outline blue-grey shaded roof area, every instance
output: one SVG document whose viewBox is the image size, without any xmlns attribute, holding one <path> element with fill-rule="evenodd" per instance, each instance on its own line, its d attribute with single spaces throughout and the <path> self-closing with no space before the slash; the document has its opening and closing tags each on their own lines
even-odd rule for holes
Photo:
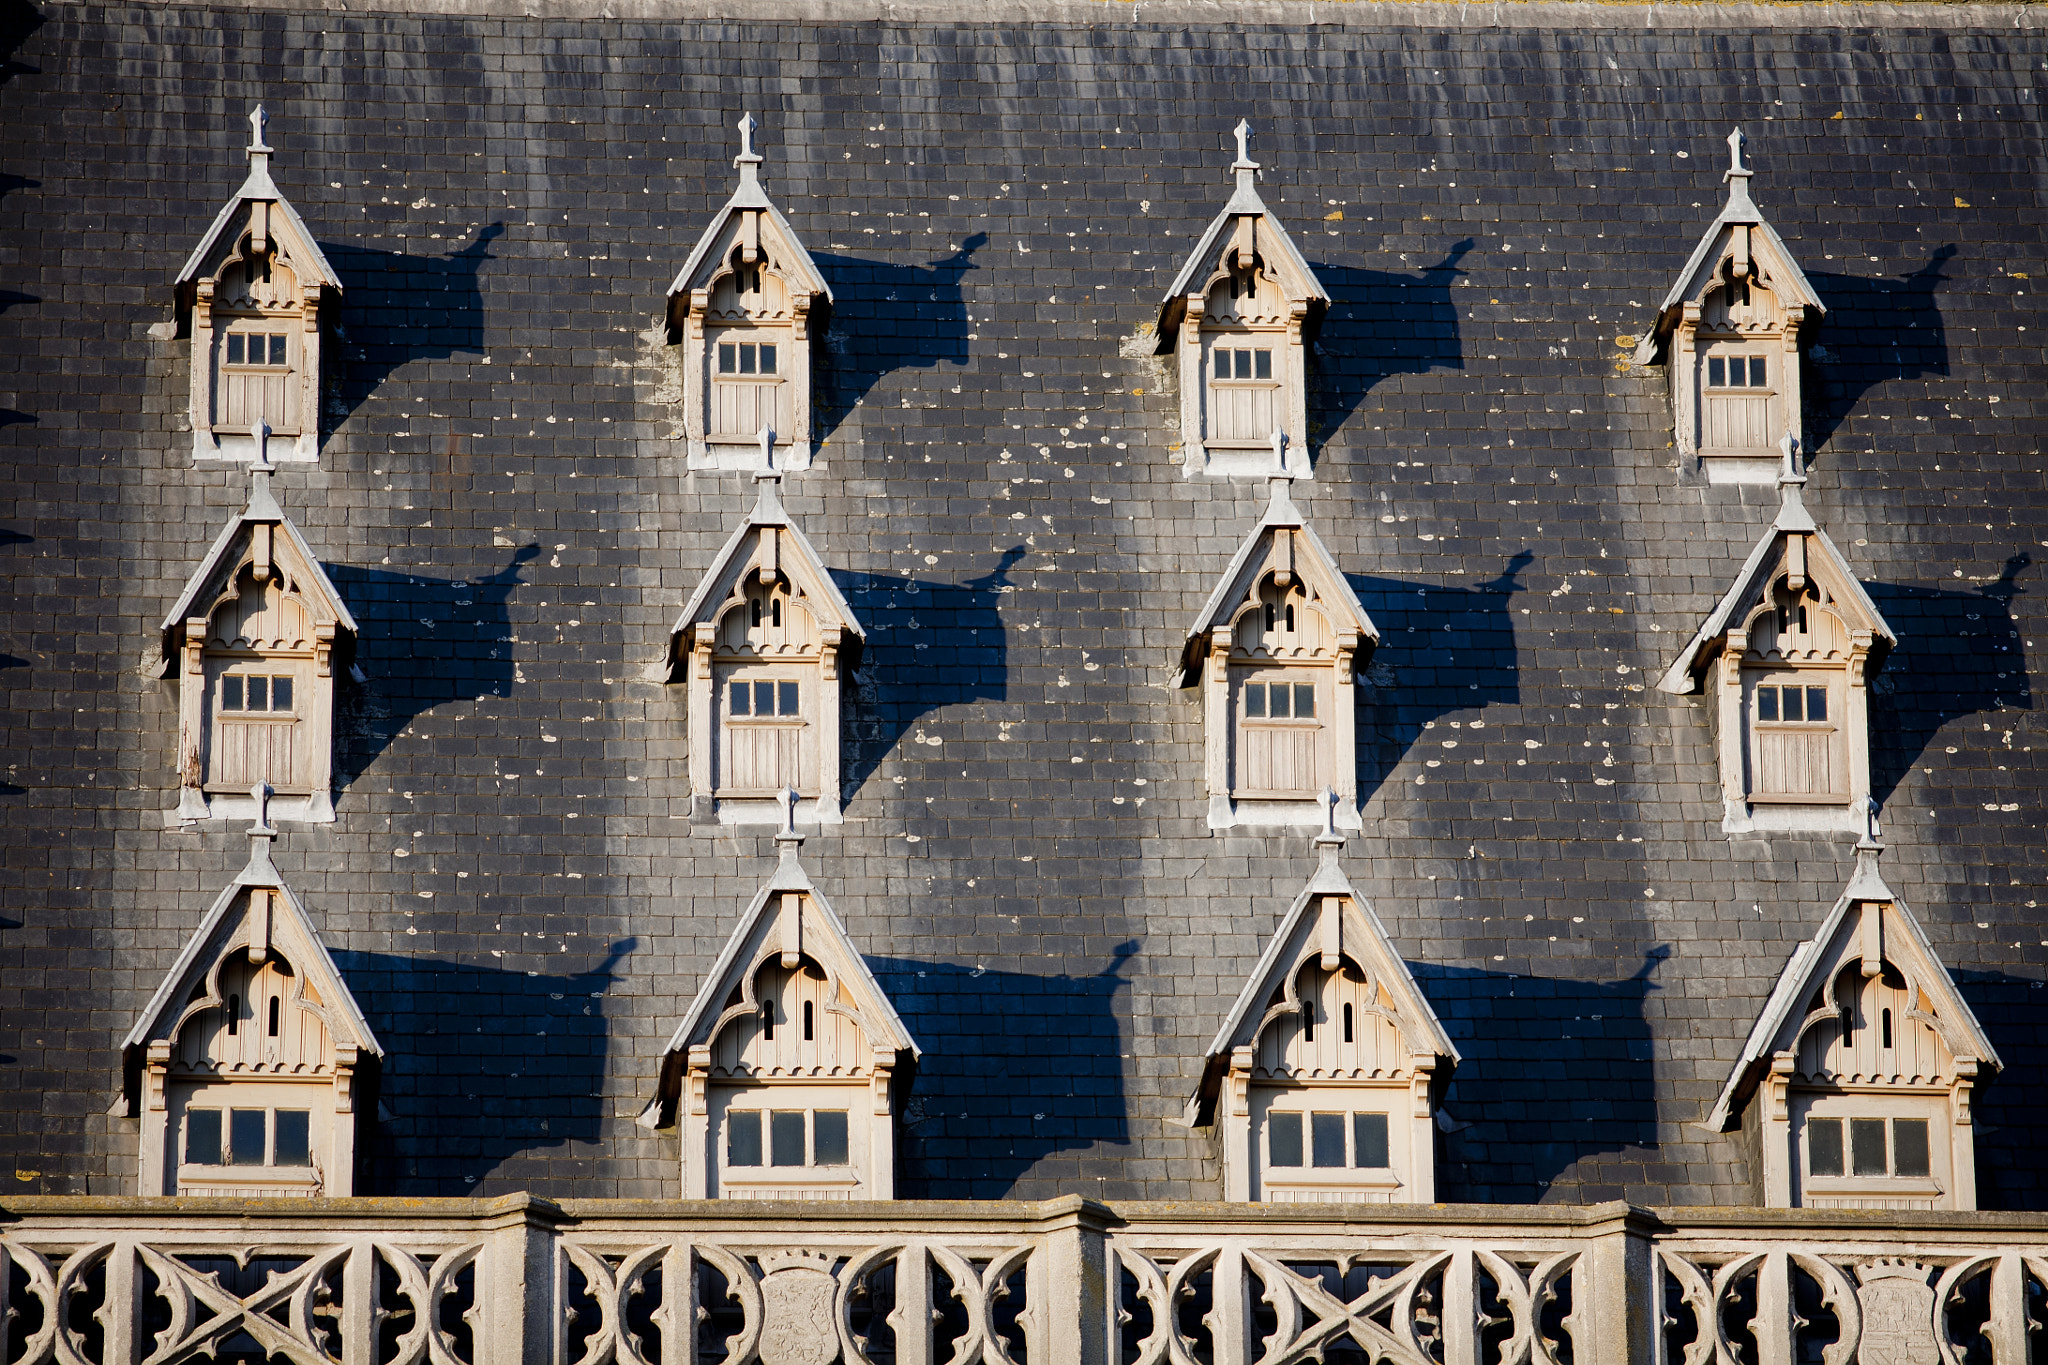
<svg viewBox="0 0 2048 1365">
<path fill-rule="evenodd" d="M 277 135 L 269 167 L 343 285 L 324 340 L 321 456 L 270 477 L 352 614 L 363 681 L 336 688 L 334 824 L 283 830 L 276 849 L 389 1058 L 357 1190 L 403 1196 L 675 1197 L 678 1137 L 636 1126 L 671 1036 L 778 857 L 768 831 L 692 823 L 687 688 L 645 672 L 757 493 L 747 475 L 689 469 L 665 291 L 735 187 L 733 122 L 752 111 L 769 191 L 835 298 L 813 356 L 815 461 L 779 493 L 866 635 L 860 667 L 841 682 L 845 824 L 805 842 L 803 863 L 923 1051 L 902 1110 L 897 1191 L 905 1197 L 1216 1197 L 1215 1135 L 1177 1124 L 1213 1036 L 1308 875 L 1310 830 L 1208 829 L 1201 698 L 1175 666 L 1188 630 L 1268 504 L 1262 482 L 1184 477 L 1178 380 L 1154 353 L 1160 299 L 1225 200 L 1232 127 L 1253 123 L 1263 201 L 1331 299 L 1309 359 L 1312 479 L 1294 495 L 1380 643 L 1353 691 L 1362 822 L 1344 864 L 1462 1058 L 1447 1093 L 1437 1193 L 1447 1201 L 1738 1205 L 1752 1198 L 1740 1137 L 1700 1129 L 1795 946 L 1813 938 L 1854 863 L 1839 838 L 1725 836 L 1710 708 L 1656 686 L 1780 511 L 1777 490 L 1681 483 L 1665 373 L 1632 353 L 1723 199 L 1728 129 L 1751 133 L 1756 197 L 1825 309 L 1806 350 L 1803 502 L 1899 640 L 1871 692 L 1872 777 L 1888 843 L 1883 867 L 2006 1065 L 1973 1099 L 1983 1205 L 2048 1209 L 2037 1114 L 2048 1107 L 2048 726 L 2033 688 L 2048 635 L 2039 582 L 2048 534 L 2048 223 L 2043 14 L 2025 10 L 1418 7 L 1109 5 L 1020 16 L 786 1 L 735 23 L 677 3 L 653 18 L 392 0 L 386 7 L 53 3 L 0 14 L 0 575 L 0 1177 L 22 1194 L 123 1190 L 137 1136 L 105 1112 L 122 1037 L 247 854 L 239 833 L 165 827 L 177 797 L 177 682 L 153 675 L 159 626 L 248 494 L 246 473 L 191 461 L 190 358 L 164 287 L 221 208 L 260 99 Z"/>
</svg>

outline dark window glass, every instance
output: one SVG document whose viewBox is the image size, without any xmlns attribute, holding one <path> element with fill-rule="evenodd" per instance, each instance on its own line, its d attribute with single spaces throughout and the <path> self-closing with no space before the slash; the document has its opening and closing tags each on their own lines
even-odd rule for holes
<svg viewBox="0 0 2048 1365">
<path fill-rule="evenodd" d="M 1243 704 L 1245 716 L 1249 718 L 1263 718 L 1266 713 L 1266 685 L 1261 683 L 1250 683 L 1245 686 Z"/>
<path fill-rule="evenodd" d="M 277 1110 L 275 1116 L 273 1164 L 279 1166 L 305 1166 L 310 1164 L 309 1110 Z"/>
<path fill-rule="evenodd" d="M 800 685 L 795 681 L 782 681 L 777 684 L 779 715 L 794 716 L 799 713 Z"/>
<path fill-rule="evenodd" d="M 803 1005 L 803 1041 L 814 1041 L 814 1003 L 806 1000 Z"/>
<path fill-rule="evenodd" d="M 227 362 L 231 364 L 244 364 L 245 344 L 244 336 L 238 334 L 227 337 Z"/>
<path fill-rule="evenodd" d="M 1779 719 L 1778 691 L 1777 687 L 1758 687 L 1757 692 L 1757 712 L 1759 720 L 1768 721 L 1775 721 Z"/>
<path fill-rule="evenodd" d="M 231 676 L 221 678 L 221 703 L 223 711 L 239 711 L 244 709 L 243 679 Z"/>
<path fill-rule="evenodd" d="M 1359 1168 L 1372 1169 L 1389 1167 L 1388 1115 L 1377 1113 L 1362 1113 L 1353 1115 L 1354 1165 Z"/>
<path fill-rule="evenodd" d="M 1931 1174 L 1929 1142 L 1929 1126 L 1926 1120 L 1895 1119 L 1892 1123 L 1894 1174 L 1903 1177 L 1925 1177 Z"/>
<path fill-rule="evenodd" d="M 1231 369 L 1230 352 L 1220 348 L 1215 351 L 1215 359 L 1216 365 L 1215 374 L 1218 379 L 1227 379 L 1231 377 Z"/>
<path fill-rule="evenodd" d="M 1285 630 L 1290 633 L 1294 632 L 1296 628 L 1295 621 L 1295 611 L 1294 607 L 1290 602 L 1285 609 Z"/>
<path fill-rule="evenodd" d="M 763 345 L 759 348 L 760 356 L 760 373 L 765 374 L 776 374 L 776 347 L 772 345 Z"/>
<path fill-rule="evenodd" d="M 755 600 L 750 603 L 750 626 L 759 627 L 762 623 L 762 606 L 760 600 Z"/>
<path fill-rule="evenodd" d="M 739 357 L 739 373 L 743 375 L 756 373 L 756 346 L 751 344 L 743 344 L 738 347 Z"/>
<path fill-rule="evenodd" d="M 1302 1029 L 1303 1040 L 1307 1042 L 1314 1042 L 1315 1028 L 1317 1016 L 1316 1002 L 1312 1000 L 1304 1000 L 1301 1007 Z"/>
<path fill-rule="evenodd" d="M 238 994 L 230 994 L 227 1003 L 227 1031 L 230 1036 L 236 1036 L 238 1032 L 241 1009 L 241 1000 Z"/>
<path fill-rule="evenodd" d="M 1892 1016 L 1892 1011 L 1888 1008 L 1881 1011 L 1881 1047 L 1888 1049 L 1893 1047 Z"/>
<path fill-rule="evenodd" d="M 1354 1042 L 1354 1013 L 1353 1004 L 1346 1002 L 1343 1007 L 1343 1041 L 1347 1043 Z"/>
<path fill-rule="evenodd" d="M 1767 387 L 1767 362 L 1765 357 L 1750 357 L 1749 366 L 1749 382 L 1751 387 Z"/>
<path fill-rule="evenodd" d="M 1805 689 L 1807 720 L 1812 721 L 1824 721 L 1828 719 L 1827 700 L 1827 689 L 1823 687 L 1809 687 Z"/>
<path fill-rule="evenodd" d="M 1275 718 L 1289 718 L 1291 714 L 1291 693 L 1287 684 L 1271 684 L 1269 700 L 1270 715 Z"/>
<path fill-rule="evenodd" d="M 779 628 L 782 624 L 782 606 L 779 598 L 771 602 L 771 624 Z"/>
<path fill-rule="evenodd" d="M 229 1164 L 236 1166 L 259 1166 L 265 1163 L 268 1110 L 259 1109 L 236 1109 L 230 1111 Z"/>
<path fill-rule="evenodd" d="M 775 714 L 775 684 L 771 681 L 754 682 L 754 715 L 771 716 Z"/>
<path fill-rule="evenodd" d="M 1294 714 L 1298 718 L 1312 718 L 1316 715 L 1315 700 L 1315 687 L 1311 684 L 1294 684 L 1292 689 Z"/>
<path fill-rule="evenodd" d="M 749 714 L 750 710 L 749 702 L 751 694 L 749 684 L 736 680 L 731 686 L 730 695 L 730 712 L 737 717 Z"/>
<path fill-rule="evenodd" d="M 185 1142 L 184 1163 L 196 1165 L 220 1165 L 222 1161 L 222 1131 L 220 1110 L 187 1110 L 185 1117 Z"/>
<path fill-rule="evenodd" d="M 727 1132 L 727 1165 L 733 1167 L 759 1167 L 762 1163 L 760 1111 L 729 1111 L 726 1118 Z"/>
<path fill-rule="evenodd" d="M 1235 377 L 1239 379 L 1248 379 L 1252 377 L 1252 353 L 1244 350 L 1238 350 L 1233 353 L 1235 357 Z"/>
<path fill-rule="evenodd" d="M 293 703 L 293 688 L 292 679 L 288 677 L 278 677 L 271 680 L 271 692 L 272 710 L 277 711 L 291 711 Z"/>
<path fill-rule="evenodd" d="M 1318 1168 L 1340 1168 L 1345 1166 L 1345 1137 L 1344 1132 L 1346 1115 L 1339 1113 L 1312 1113 L 1311 1119 L 1312 1157 L 1314 1166 Z"/>
<path fill-rule="evenodd" d="M 1850 1135 L 1852 1174 L 1859 1176 L 1882 1176 L 1888 1174 L 1888 1164 L 1886 1158 L 1886 1122 L 1881 1119 L 1851 1119 L 1850 1124 Z"/>
<path fill-rule="evenodd" d="M 286 362 L 286 354 L 287 338 L 282 335 L 272 335 L 269 340 L 269 363 L 274 366 L 283 366 Z"/>
<path fill-rule="evenodd" d="M 1268 1114 L 1269 1166 L 1301 1168 L 1303 1151 L 1301 1114 L 1296 1113 L 1274 1112 Z"/>
<path fill-rule="evenodd" d="M 281 1013 L 281 1002 L 279 997 L 273 996 L 269 1002 L 267 1033 L 269 1037 L 278 1037 L 280 1033 Z"/>
<path fill-rule="evenodd" d="M 834 1166 L 845 1165 L 849 1163 L 848 1125 L 848 1111 L 825 1110 L 814 1113 L 814 1164 L 821 1166 Z"/>
<path fill-rule="evenodd" d="M 774 1037 L 775 1025 L 775 1004 L 773 1000 L 762 1001 L 761 1014 L 761 1035 L 764 1040 L 772 1041 Z"/>
<path fill-rule="evenodd" d="M 1844 1172 L 1844 1159 L 1842 1125 L 1839 1119 L 1809 1119 L 1806 1125 L 1808 1153 L 1808 1172 L 1814 1176 L 1841 1176 Z"/>
<path fill-rule="evenodd" d="M 269 709 L 268 700 L 268 679 L 264 677 L 250 677 L 246 679 L 247 709 L 251 711 L 264 711 Z"/>
<path fill-rule="evenodd" d="M 777 1167 L 805 1166 L 805 1111 L 773 1111 L 770 1115 L 770 1165 Z"/>
<path fill-rule="evenodd" d="M 736 366 L 736 347 L 731 344 L 719 344 L 718 349 L 718 371 L 722 374 L 730 374 L 735 372 Z"/>
<path fill-rule="evenodd" d="M 1804 719 L 1802 700 L 1802 689 L 1790 686 L 1779 689 L 1782 697 L 1781 710 L 1783 720 L 1790 722 L 1797 722 Z"/>
<path fill-rule="evenodd" d="M 1272 375 L 1271 351 L 1266 350 L 1258 350 L 1253 353 L 1255 362 L 1255 377 L 1259 379 L 1270 379 Z"/>
<path fill-rule="evenodd" d="M 1716 357 L 1708 359 L 1708 383 L 1710 387 L 1724 387 L 1726 383 L 1726 365 L 1724 359 Z"/>
<path fill-rule="evenodd" d="M 1269 632 L 1275 628 L 1275 607 L 1269 603 L 1264 606 L 1264 629 Z"/>
</svg>

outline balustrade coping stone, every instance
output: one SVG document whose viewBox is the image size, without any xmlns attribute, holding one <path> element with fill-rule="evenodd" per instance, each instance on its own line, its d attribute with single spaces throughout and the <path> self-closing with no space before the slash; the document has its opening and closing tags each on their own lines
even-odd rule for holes
<svg viewBox="0 0 2048 1365">
<path fill-rule="evenodd" d="M 1072 1194 L 1042 1201 L 891 1201 L 548 1199 L 518 1193 L 479 1199 L 374 1197 L 295 1199 L 210 1197 L 22 1196 L 0 1199 L 0 1232 L 57 1232 L 65 1226 L 165 1226 L 210 1229 L 225 1221 L 299 1226 L 401 1225 L 418 1232 L 436 1224 L 463 1224 L 480 1231 L 513 1226 L 612 1232 L 622 1225 L 687 1224 L 694 1230 L 734 1232 L 797 1225 L 809 1236 L 857 1233 L 865 1237 L 918 1231 L 985 1230 L 995 1226 L 1049 1230 L 1079 1225 L 1096 1232 L 1154 1234 L 1200 1231 L 1211 1236 L 1329 1233 L 1377 1228 L 1424 1231 L 1587 1235 L 1624 1229 L 1649 1237 L 1691 1236 L 1836 1237 L 1901 1240 L 1906 1234 L 1976 1240 L 1994 1236 L 2048 1242 L 2048 1213 L 2011 1211 L 1930 1211 L 1639 1206 L 1620 1201 L 1574 1206 L 1473 1204 L 1316 1206 L 1186 1201 L 1099 1201 Z"/>
</svg>

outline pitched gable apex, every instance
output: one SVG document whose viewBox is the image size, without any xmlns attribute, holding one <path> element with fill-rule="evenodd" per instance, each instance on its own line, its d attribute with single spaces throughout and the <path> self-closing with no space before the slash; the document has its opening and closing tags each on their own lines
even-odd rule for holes
<svg viewBox="0 0 2048 1365">
<path fill-rule="evenodd" d="M 766 194 L 759 180 L 759 167 L 764 159 L 750 145 L 755 122 L 749 114 L 738 125 L 742 134 L 742 150 L 733 161 L 741 180 L 731 198 L 713 217 L 667 291 L 670 325 L 679 330 L 690 290 L 707 287 L 728 242 L 740 229 L 733 220 L 748 210 L 763 213 L 769 236 L 767 255 L 778 263 L 793 291 L 820 297 L 829 308 L 833 297 L 827 282 L 790 224 Z"/>
<path fill-rule="evenodd" d="M 123 1042 L 124 1052 L 132 1055 L 156 1041 L 174 1038 L 187 1017 L 200 1007 L 219 1005 L 218 999 L 193 1000 L 196 989 L 211 997 L 210 981 L 220 963 L 237 948 L 259 949 L 281 955 L 317 994 L 334 1040 L 381 1058 L 385 1054 L 303 905 L 275 868 L 268 847 L 276 833 L 260 821 L 252 832 L 249 862 L 217 897 Z M 251 916 L 247 891 L 271 891 L 267 913 Z"/>
<path fill-rule="evenodd" d="M 1873 651 L 1872 670 L 1882 666 L 1884 653 L 1897 644 L 1897 638 L 1835 544 L 1810 516 L 1799 489 L 1805 477 L 1789 472 L 1796 460 L 1796 451 L 1787 448 L 1787 472 L 1781 475 L 1781 506 L 1777 516 L 1755 546 L 1725 594 L 1656 685 L 1666 693 L 1685 694 L 1697 690 L 1704 670 L 1724 645 L 1727 630 L 1760 603 L 1788 561 L 1788 537 L 1800 536 L 1804 571 L 1825 584 L 1852 629 L 1868 630 L 1880 648 Z"/>
<path fill-rule="evenodd" d="M 669 657 L 662 669 L 664 675 L 688 654 L 688 636 L 697 626 L 714 624 L 750 568 L 763 567 L 784 573 L 821 613 L 820 627 L 837 627 L 855 643 L 852 649 L 841 648 L 848 669 L 858 663 L 858 645 L 866 640 L 865 631 L 820 558 L 779 498 L 779 474 L 757 475 L 759 494 L 745 521 L 733 532 L 712 562 L 671 629 Z"/>
<path fill-rule="evenodd" d="M 1928 1022 L 1956 1058 L 1974 1058 L 1979 1068 L 1997 1072 L 2003 1066 L 1981 1025 L 1936 954 L 1909 906 L 1887 886 L 1877 865 L 1883 846 L 1868 836 L 1856 849 L 1856 866 L 1848 885 L 1813 938 L 1795 947 L 1704 1125 L 1713 1131 L 1727 1131 L 1735 1125 L 1777 1053 L 1794 1049 L 1810 1024 L 1839 1014 L 1832 984 L 1848 964 L 1860 960 L 1867 975 L 1875 975 L 1885 963 L 1897 968 L 1934 1006 Z M 1807 1007 L 1817 995 L 1827 1003 L 1821 1012 L 1810 1012 Z"/>
<path fill-rule="evenodd" d="M 297 576 L 300 592 L 308 596 L 316 618 L 329 622 L 352 639 L 360 630 L 342 597 L 297 527 L 284 514 L 268 485 L 274 469 L 261 463 L 252 472 L 251 497 L 244 509 L 226 524 L 186 584 L 160 627 L 165 660 L 174 660 L 178 634 L 192 614 L 209 612 L 247 555 L 258 550 L 264 563 L 278 563 Z"/>
<path fill-rule="evenodd" d="M 836 914 L 798 861 L 795 838 L 783 837 L 779 866 L 749 904 L 667 1046 L 666 1057 L 671 1060 L 712 1040 L 729 1013 L 725 1003 L 736 990 L 751 1009 L 753 982 L 760 969 L 774 959 L 810 958 L 852 997 L 861 1025 L 871 1043 L 919 1058 L 922 1052 Z"/>
<path fill-rule="evenodd" d="M 1363 671 L 1379 641 L 1377 629 L 1332 556 L 1293 500 L 1287 477 L 1272 478 L 1268 505 L 1259 523 L 1250 531 L 1184 636 L 1181 663 L 1187 677 L 1198 675 L 1213 632 L 1227 629 L 1261 577 L 1281 558 L 1290 572 L 1299 574 L 1334 615 L 1333 626 L 1357 633 L 1353 668 Z"/>
<path fill-rule="evenodd" d="M 1156 351 L 1163 355 L 1172 349 L 1174 335 L 1186 311 L 1188 296 L 1203 292 L 1217 269 L 1225 239 L 1240 218 L 1257 219 L 1254 232 L 1259 255 L 1275 270 L 1289 295 L 1310 305 L 1304 328 L 1311 337 L 1331 299 L 1277 217 L 1273 215 L 1256 191 L 1255 182 L 1259 164 L 1249 159 L 1246 141 L 1251 131 L 1242 120 L 1238 126 L 1238 158 L 1231 168 L 1236 178 L 1232 197 L 1204 231 L 1162 300 L 1157 325 Z"/>
<path fill-rule="evenodd" d="M 1662 342 L 1676 326 L 1686 303 L 1698 301 L 1729 249 L 1737 227 L 1750 229 L 1745 245 L 1759 272 L 1786 303 L 1805 307 L 1817 317 L 1826 313 L 1825 307 L 1787 247 L 1750 198 L 1747 184 L 1753 173 L 1742 160 L 1745 137 L 1738 128 L 1730 133 L 1731 169 L 1723 175 L 1730 189 L 1724 208 L 1707 229 L 1658 308 L 1654 326 L 1639 344 L 1633 361 L 1638 365 L 1652 363 Z"/>
<path fill-rule="evenodd" d="M 267 165 L 274 149 L 265 143 L 264 132 L 268 117 L 260 104 L 251 111 L 252 141 L 247 149 L 251 169 L 240 187 L 224 206 L 180 270 L 175 281 L 181 316 L 190 305 L 192 289 L 201 277 L 215 269 L 239 236 L 253 202 L 270 206 L 269 232 L 277 236 L 302 276 L 338 292 L 343 288 L 340 279 L 321 251 L 311 231 L 274 184 Z"/>
<path fill-rule="evenodd" d="M 1298 982 L 1302 967 L 1315 958 L 1327 965 L 1344 956 L 1359 966 L 1393 1003 L 1390 1015 L 1411 1053 L 1435 1056 L 1439 1083 L 1463 1060 L 1387 934 L 1372 905 L 1357 892 L 1339 866 L 1336 855 L 1342 841 L 1329 827 L 1319 836 L 1320 865 L 1285 915 L 1207 1050 L 1202 1081 L 1187 1103 L 1187 1121 L 1193 1123 L 1202 1104 L 1213 1094 L 1234 1049 L 1256 1045 L 1259 1035 L 1278 1017 L 1299 1012 Z"/>
</svg>

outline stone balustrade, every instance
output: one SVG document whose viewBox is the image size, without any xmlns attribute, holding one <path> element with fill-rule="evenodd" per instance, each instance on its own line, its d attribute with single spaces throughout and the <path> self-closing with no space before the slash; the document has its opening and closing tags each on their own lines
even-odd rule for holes
<svg viewBox="0 0 2048 1365">
<path fill-rule="evenodd" d="M 0 1201 L 0 1365 L 165 1365 L 184 1360 L 290 1360 L 305 1365 L 942 1365 L 1290 1365 L 1327 1358 L 1420 1365 L 1784 1365 L 1816 1359 L 1827 1365 L 2020 1365 L 2029 1359 L 2030 1309 L 2048 1289 L 2048 1216 L 2028 1214 L 1474 1206 L 1253 1205 L 1084 1201 L 875 1203 L 546 1201 L 521 1195 L 488 1200 L 279 1200 L 34 1197 Z"/>
</svg>

